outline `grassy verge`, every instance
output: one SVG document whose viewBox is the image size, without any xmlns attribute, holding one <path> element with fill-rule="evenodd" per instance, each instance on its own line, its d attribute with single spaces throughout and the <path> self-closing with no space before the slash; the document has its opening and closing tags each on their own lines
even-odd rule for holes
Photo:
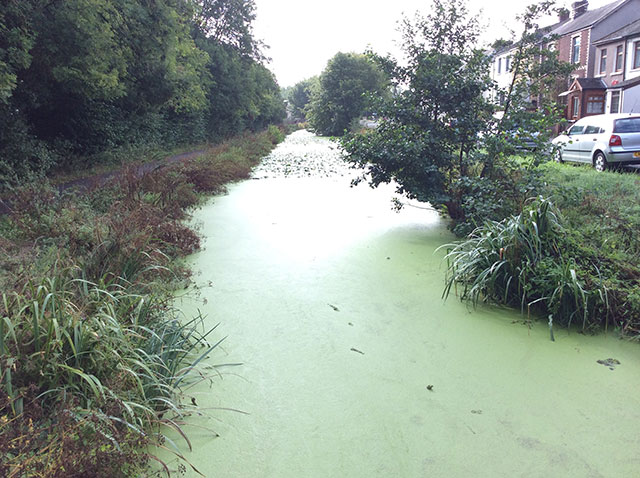
<svg viewBox="0 0 640 478">
<path fill-rule="evenodd" d="M 193 408 L 187 394 L 190 381 L 205 379 L 213 371 L 202 369 L 199 361 L 218 345 L 199 318 L 184 318 L 172 306 L 172 292 L 186 281 L 190 272 L 180 265 L 180 258 L 199 248 L 199 237 L 183 221 L 204 196 L 222 191 L 227 183 L 248 177 L 253 166 L 285 136 L 278 128 L 271 128 L 266 132 L 239 137 L 212 149 L 198 158 L 160 168 L 141 177 L 129 168 L 112 184 L 80 195 L 60 194 L 46 184 L 29 184 L 18 189 L 12 199 L 12 214 L 0 219 L 0 285 L 3 292 L 0 301 L 0 476 L 88 476 L 121 477 L 137 475 L 154 457 L 147 452 L 147 445 L 163 446 L 162 426 L 180 430 L 181 417 Z"/>
<path fill-rule="evenodd" d="M 530 201 L 520 213 L 498 222 L 489 222 L 479 228 L 465 241 L 450 246 L 446 295 L 455 287 L 460 287 L 462 297 L 473 302 L 488 301 L 519 307 L 526 315 L 534 314 L 564 326 L 579 325 L 582 330 L 614 330 L 622 336 L 640 339 L 640 241 L 636 233 L 640 228 L 640 178 L 634 174 L 612 172 L 598 173 L 592 169 L 552 163 L 545 163 L 539 167 L 539 181 L 535 189 L 542 199 Z"/>
</svg>

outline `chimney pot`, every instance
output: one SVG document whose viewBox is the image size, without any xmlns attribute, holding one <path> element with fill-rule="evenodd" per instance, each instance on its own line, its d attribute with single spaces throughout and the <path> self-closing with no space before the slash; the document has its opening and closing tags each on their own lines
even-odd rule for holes
<svg viewBox="0 0 640 478">
<path fill-rule="evenodd" d="M 570 19 L 570 13 L 568 9 L 563 8 L 558 11 L 558 18 L 559 22 L 564 22 Z"/>
<path fill-rule="evenodd" d="M 575 19 L 584 14 L 588 10 L 588 6 L 589 4 L 588 0 L 580 0 L 582 1 L 577 1 L 573 3 L 572 2 L 572 7 L 573 13 L 572 18 Z"/>
</svg>

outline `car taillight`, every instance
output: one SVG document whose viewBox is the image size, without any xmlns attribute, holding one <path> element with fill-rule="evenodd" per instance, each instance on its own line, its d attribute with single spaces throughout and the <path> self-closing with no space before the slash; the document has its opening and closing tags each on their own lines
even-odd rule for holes
<svg viewBox="0 0 640 478">
<path fill-rule="evenodd" d="M 609 146 L 622 146 L 622 141 L 620 136 L 616 135 L 612 135 L 610 138 L 609 142 Z"/>
</svg>

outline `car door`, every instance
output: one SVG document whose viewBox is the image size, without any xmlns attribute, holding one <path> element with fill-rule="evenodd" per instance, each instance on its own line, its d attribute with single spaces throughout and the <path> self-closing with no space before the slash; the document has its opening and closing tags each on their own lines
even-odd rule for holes
<svg viewBox="0 0 640 478">
<path fill-rule="evenodd" d="M 580 161 L 580 150 L 584 129 L 584 125 L 575 124 L 567 132 L 568 141 L 565 142 L 562 148 L 562 158 L 566 161 Z"/>
<path fill-rule="evenodd" d="M 587 125 L 584 130 L 579 143 L 579 147 L 580 151 L 579 154 L 581 162 L 591 163 L 593 155 L 593 151 L 594 147 L 598 140 L 598 136 L 602 130 L 599 126 L 591 125 Z"/>
</svg>

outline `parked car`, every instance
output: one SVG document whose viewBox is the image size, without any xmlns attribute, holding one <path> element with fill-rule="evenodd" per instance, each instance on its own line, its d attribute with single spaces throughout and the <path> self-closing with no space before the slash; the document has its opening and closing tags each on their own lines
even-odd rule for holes
<svg viewBox="0 0 640 478">
<path fill-rule="evenodd" d="M 596 170 L 603 171 L 608 168 L 613 168 L 630 164 L 640 164 L 640 114 L 627 113 L 625 114 L 607 114 L 590 116 L 579 119 L 565 132 L 552 140 L 552 144 L 557 146 L 555 153 L 558 161 L 571 161 L 592 164 Z"/>
<path fill-rule="evenodd" d="M 536 151 L 539 146 L 539 137 L 540 133 L 536 131 L 534 132 L 529 132 L 523 131 L 518 129 L 506 132 L 507 141 L 514 146 L 516 150 L 523 151 Z"/>
</svg>

